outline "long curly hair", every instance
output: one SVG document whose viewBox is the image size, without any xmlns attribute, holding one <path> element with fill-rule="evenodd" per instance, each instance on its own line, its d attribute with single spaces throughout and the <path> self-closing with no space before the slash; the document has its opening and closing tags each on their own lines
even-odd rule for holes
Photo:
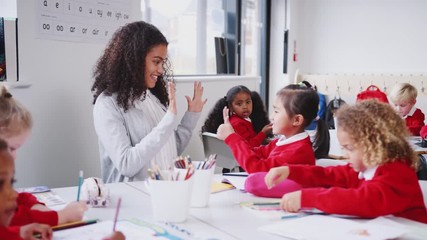
<svg viewBox="0 0 427 240">
<path fill-rule="evenodd" d="M 265 126 L 270 123 L 270 121 L 263 101 L 261 97 L 258 92 L 252 90 L 251 95 L 251 96 L 253 107 L 252 114 L 251 112 L 250 118 L 252 122 L 253 127 L 256 133 L 259 133 L 263 128 Z"/>
<path fill-rule="evenodd" d="M 160 45 L 168 45 L 166 38 L 156 27 L 143 21 L 138 21 L 126 25 L 117 30 L 110 41 L 96 65 L 93 74 L 95 80 L 91 90 L 93 94 L 93 105 L 98 97 L 102 92 L 110 97 L 113 93 L 117 94 L 117 104 L 126 111 L 134 105 L 134 100 L 145 99 L 147 88 L 145 85 L 145 59 L 149 51 L 154 47 Z M 155 87 L 150 90 L 160 101 L 166 108 L 169 103 L 166 85 L 166 81 L 173 80 L 170 68 L 170 64 L 167 59 L 164 64 L 164 74 L 158 77 Z"/>
<path fill-rule="evenodd" d="M 356 147 L 362 147 L 364 154 L 362 161 L 368 166 L 374 166 L 396 161 L 403 161 L 417 170 L 418 164 L 418 160 L 414 151 L 407 140 L 409 133 L 404 121 L 392 108 L 389 104 L 382 103 L 374 99 L 372 100 L 366 100 L 359 102 L 355 105 L 346 105 L 339 109 L 336 114 L 337 119 L 338 131 L 341 129 L 350 135 Z"/>
<path fill-rule="evenodd" d="M 241 85 L 237 85 L 229 89 L 226 95 L 222 98 L 217 101 L 213 108 L 208 115 L 204 124 L 201 130 L 203 132 L 207 132 L 216 133 L 219 126 L 224 123 L 223 116 L 223 110 L 226 105 L 231 110 L 231 105 L 233 101 L 237 94 L 243 92 L 249 94 L 251 97 L 253 106 L 251 115 L 249 116 L 252 122 L 255 132 L 257 133 L 262 130 L 264 126 L 270 123 L 269 119 L 262 100 L 258 93 L 254 91 L 251 92 L 246 86 Z"/>
</svg>

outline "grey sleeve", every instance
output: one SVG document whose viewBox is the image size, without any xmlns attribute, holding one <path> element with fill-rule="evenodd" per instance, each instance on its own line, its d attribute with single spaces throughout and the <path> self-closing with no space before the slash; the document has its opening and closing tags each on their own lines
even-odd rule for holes
<svg viewBox="0 0 427 240">
<path fill-rule="evenodd" d="M 137 126 L 126 126 L 130 129 L 126 128 L 123 114 L 112 98 L 106 98 L 98 99 L 94 108 L 94 119 L 95 129 L 100 142 L 104 147 L 106 154 L 120 173 L 120 174 L 130 178 L 140 171 L 160 150 L 163 146 L 163 143 L 173 134 L 176 123 L 176 116 L 168 111 L 156 127 L 148 134 L 142 138 L 140 142 L 132 146 L 128 130 L 130 131 Z"/>
<path fill-rule="evenodd" d="M 201 115 L 201 112 L 195 113 L 197 112 L 190 112 L 186 111 L 182 119 L 175 132 L 177 147 L 177 151 L 178 155 L 182 154 L 183 150 L 184 151 L 188 144 L 192 136 L 192 133 Z"/>
</svg>

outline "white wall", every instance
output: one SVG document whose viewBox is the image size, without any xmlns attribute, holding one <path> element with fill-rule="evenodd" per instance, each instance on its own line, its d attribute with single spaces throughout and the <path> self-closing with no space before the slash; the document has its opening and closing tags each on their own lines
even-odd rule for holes
<svg viewBox="0 0 427 240">
<path fill-rule="evenodd" d="M 427 75 L 427 47 L 427 33 L 425 25 L 427 21 L 427 1 L 423 0 L 293 0 L 281 1 L 272 1 L 272 30 L 270 68 L 271 80 L 269 102 L 273 102 L 275 92 L 282 86 L 294 82 L 296 68 L 303 74 L 322 75 L 328 81 L 316 82 L 323 87 L 319 91 L 332 93 L 332 99 L 336 92 L 336 86 L 341 85 L 341 95 L 347 97 L 346 102 L 354 102 L 359 89 L 356 85 L 362 85 L 364 89 L 371 83 L 381 79 L 380 88 L 387 84 L 388 92 L 398 76 L 398 82 L 408 79 L 417 79 L 410 82 L 417 87 L 419 92 L 418 106 L 427 114 L 427 109 L 425 104 L 427 91 L 421 92 L 422 86 L 427 90 L 427 82 L 421 80 Z M 287 26 L 290 31 L 288 59 L 288 74 L 281 74 L 282 68 L 283 37 L 285 2 L 288 2 L 288 17 Z M 294 39 L 296 43 L 297 62 L 292 61 Z M 390 82 L 383 84 L 382 76 L 390 76 Z M 359 84 L 360 79 L 365 79 L 372 75 L 372 81 L 364 81 Z M 351 92 L 346 91 L 348 85 L 352 85 Z M 328 90 L 323 89 L 325 85 L 329 86 Z"/>
<path fill-rule="evenodd" d="M 85 176 L 99 176 L 100 172 L 97 141 L 93 126 L 92 113 L 92 95 L 90 91 L 92 81 L 92 69 L 106 44 L 66 42 L 35 38 L 35 13 L 36 1 L 17 1 L 17 16 L 19 20 L 19 47 L 20 81 L 33 84 L 29 89 L 12 89 L 12 94 L 31 111 L 34 119 L 34 125 L 32 135 L 18 153 L 17 160 L 17 186 L 47 185 L 51 187 L 69 186 L 77 183 L 78 169 L 85 170 Z M 133 0 L 133 4 L 137 5 L 131 15 L 140 20 L 140 1 Z"/>
<path fill-rule="evenodd" d="M 383 73 L 426 73 L 427 59 L 427 33 L 426 29 L 427 17 L 427 1 L 422 0 L 298 0 L 299 7 L 297 11 L 292 13 L 298 18 L 298 43 L 300 70 L 305 73 L 354 73 L 358 74 Z"/>
</svg>

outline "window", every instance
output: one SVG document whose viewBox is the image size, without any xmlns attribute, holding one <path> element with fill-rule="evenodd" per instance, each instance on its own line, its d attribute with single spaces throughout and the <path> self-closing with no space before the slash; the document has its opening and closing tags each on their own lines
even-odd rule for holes
<svg viewBox="0 0 427 240">
<path fill-rule="evenodd" d="M 143 20 L 151 23 L 158 27 L 170 42 L 168 52 L 176 75 L 208 75 L 217 74 L 216 59 L 218 52 L 215 51 L 215 37 L 225 38 L 227 59 L 228 73 L 242 75 L 261 75 L 261 49 L 266 49 L 261 46 L 261 41 L 264 25 L 262 20 L 264 16 L 263 11 L 264 1 L 258 0 L 174 0 L 143 0 L 141 5 Z"/>
</svg>

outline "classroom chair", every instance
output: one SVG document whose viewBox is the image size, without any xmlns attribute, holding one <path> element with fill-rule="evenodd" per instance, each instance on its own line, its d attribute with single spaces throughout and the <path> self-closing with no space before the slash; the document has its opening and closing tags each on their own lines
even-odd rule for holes
<svg viewBox="0 0 427 240">
<path fill-rule="evenodd" d="M 205 158 L 208 158 L 212 154 L 217 154 L 216 161 L 216 166 L 225 170 L 229 172 L 239 172 L 240 170 L 239 165 L 235 159 L 229 147 L 221 140 L 217 138 L 216 134 L 208 132 L 202 132 L 202 139 L 204 151 Z"/>
</svg>

